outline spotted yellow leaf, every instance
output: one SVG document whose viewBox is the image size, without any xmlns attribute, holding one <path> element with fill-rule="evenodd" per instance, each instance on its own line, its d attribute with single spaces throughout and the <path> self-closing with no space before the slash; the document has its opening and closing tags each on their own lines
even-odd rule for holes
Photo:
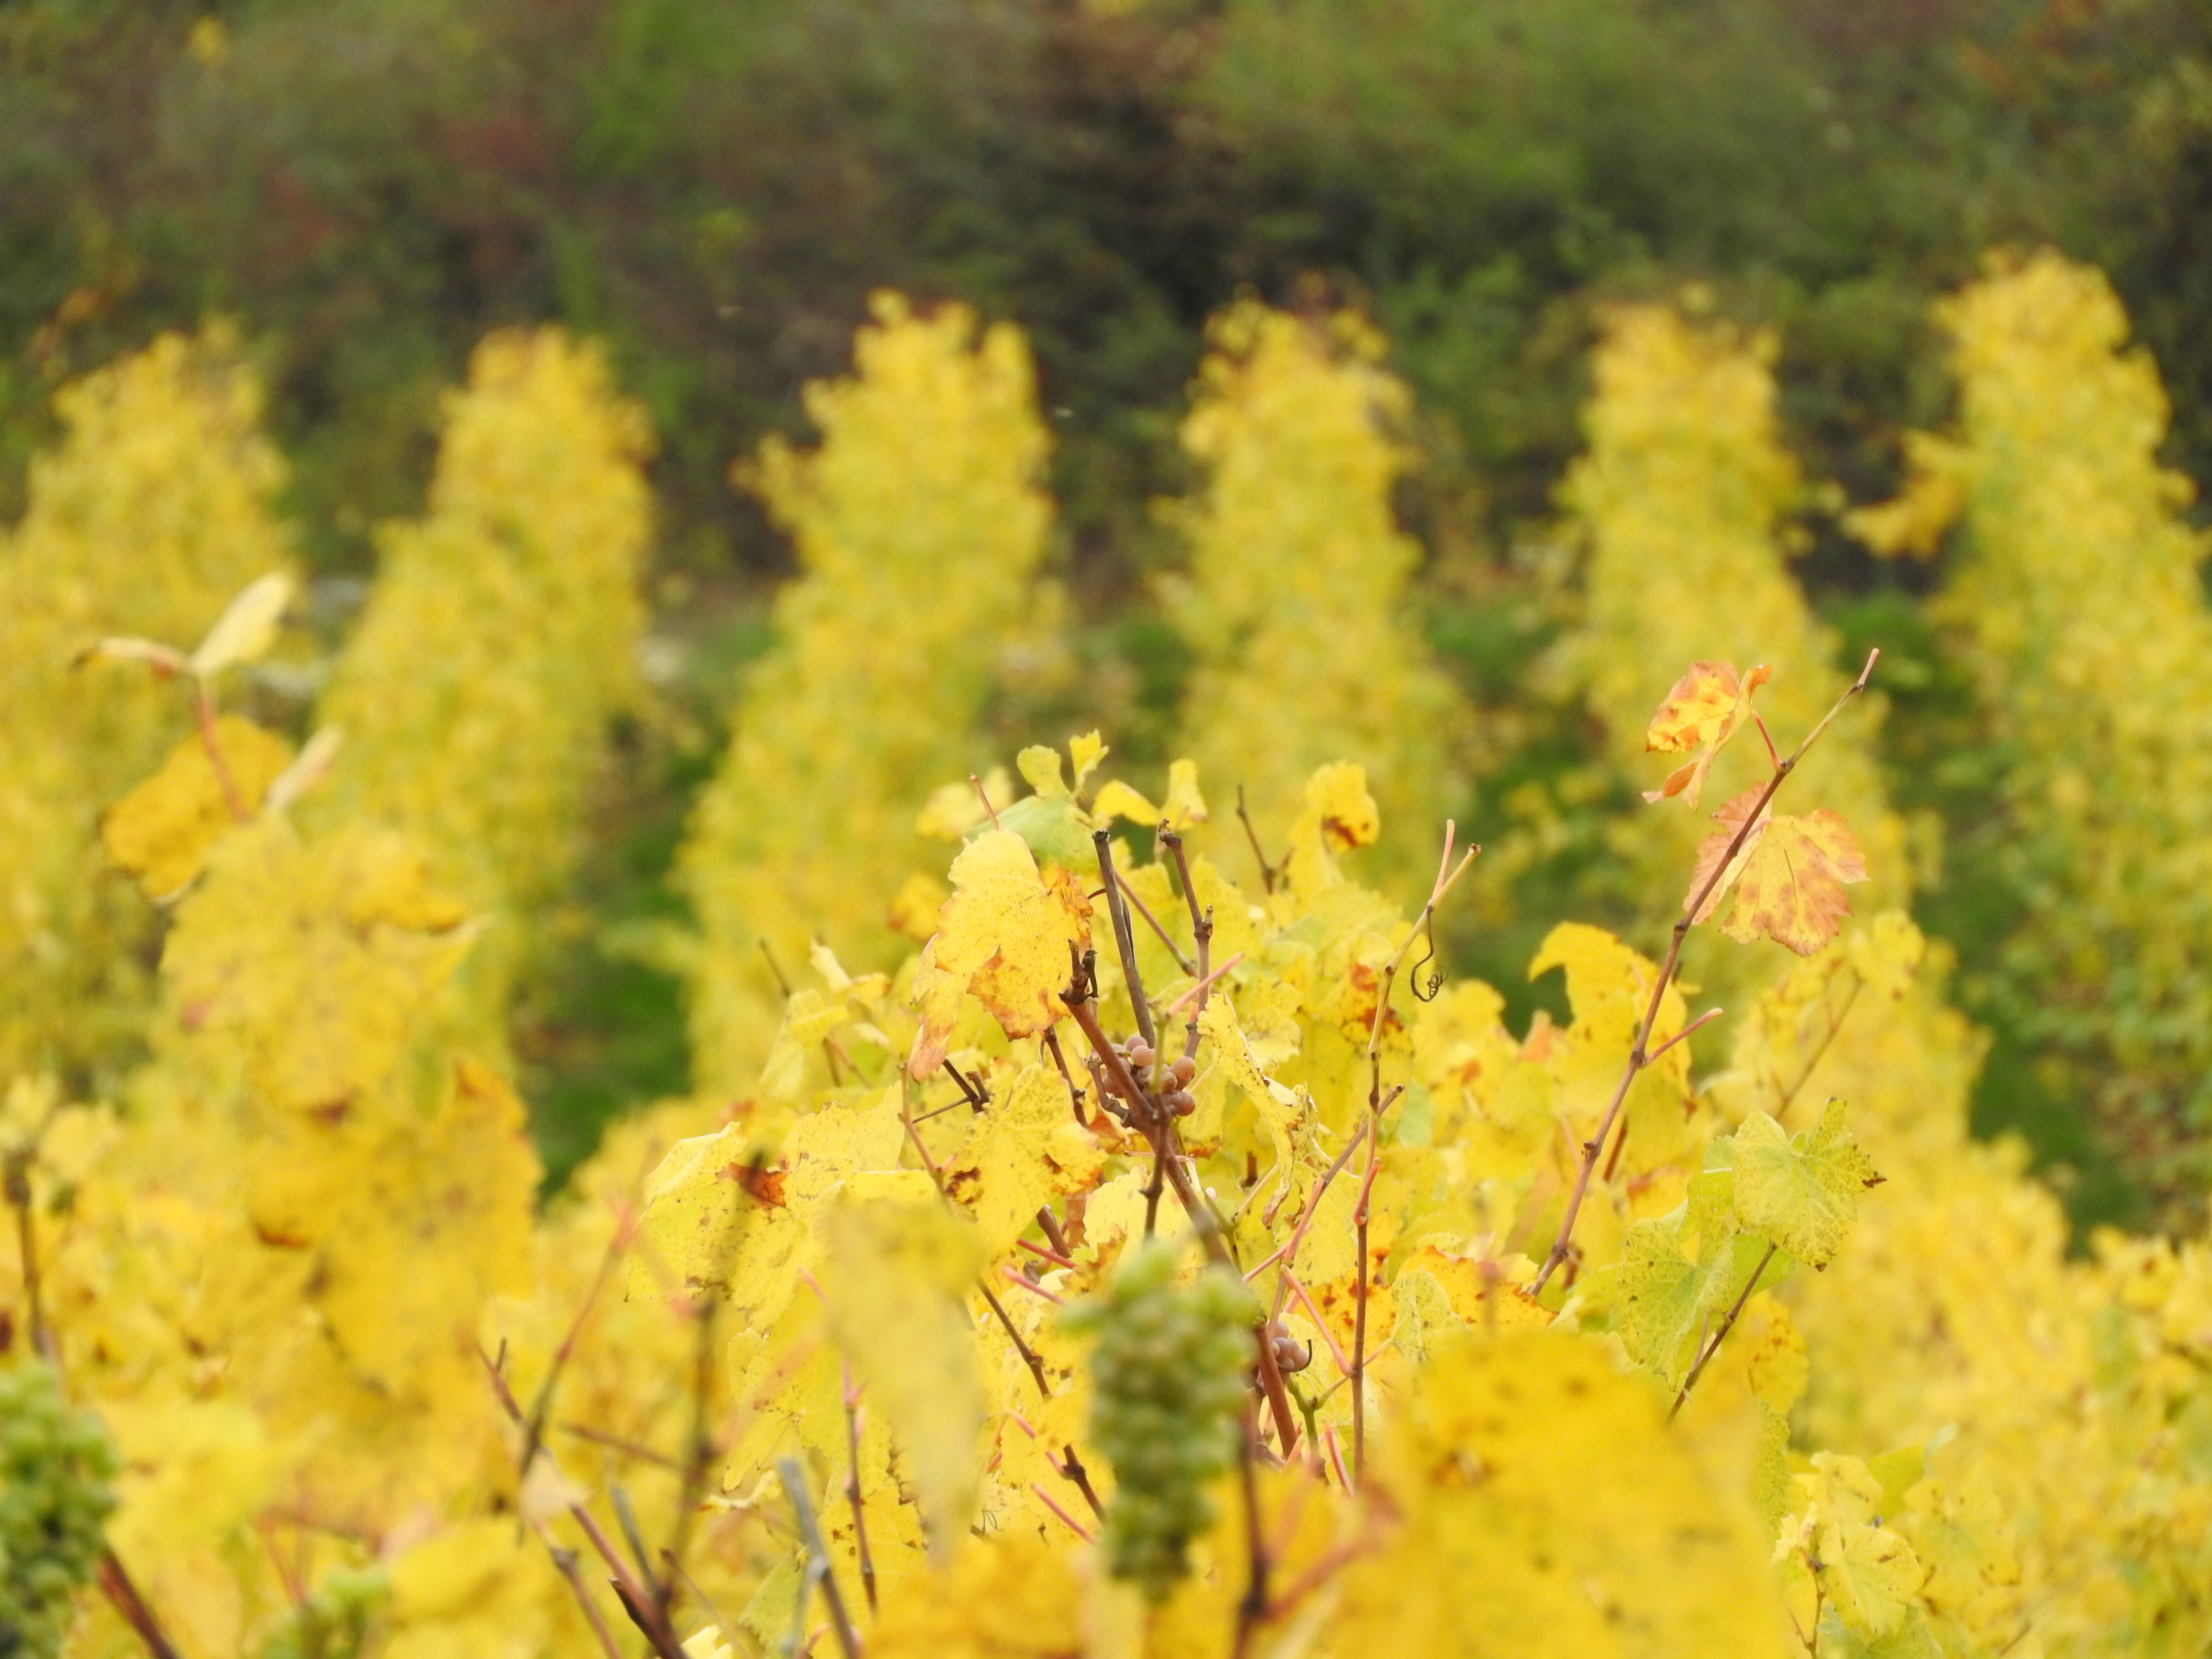
<svg viewBox="0 0 2212 1659">
<path fill-rule="evenodd" d="M 1721 827 L 1701 843 L 1685 908 L 1705 893 L 1695 920 L 1706 921 L 1728 904 L 1719 921 L 1722 933 L 1743 944 L 1766 935 L 1802 956 L 1810 956 L 1832 940 L 1850 909 L 1843 886 L 1868 878 L 1863 854 L 1850 828 L 1838 814 L 1824 808 L 1804 815 L 1765 815 L 1753 825 L 1732 859 L 1727 854 L 1765 790 L 1756 787 L 1735 797 L 1713 816 Z"/>
<path fill-rule="evenodd" d="M 1011 1038 L 1036 1035 L 1063 1016 L 1059 994 L 1069 982 L 1071 945 L 1079 951 L 1088 947 L 1090 905 L 1076 880 L 1056 866 L 1041 873 L 1035 857 L 1018 835 L 998 829 L 981 834 L 955 860 L 950 872 L 955 891 L 941 908 L 938 928 L 915 970 L 913 996 L 922 1018 L 908 1064 L 913 1076 L 927 1076 L 943 1061 L 963 995 L 976 996 Z"/>
<path fill-rule="evenodd" d="M 1754 1111 L 1734 1135 L 1735 1208 L 1740 1224 L 1789 1254 L 1817 1267 L 1824 1267 L 1839 1248 L 1856 1211 L 1859 1192 L 1882 1180 L 1845 1127 L 1843 1103 L 1831 1100 L 1814 1130 L 1790 1137 L 1767 1114 Z"/>
<path fill-rule="evenodd" d="M 970 1117 L 967 1136 L 942 1166 L 947 1194 L 974 1213 L 986 1249 L 994 1257 L 1009 1249 L 1034 1220 L 1038 1208 L 1055 1199 L 1092 1188 L 1103 1168 L 1105 1154 L 1088 1129 L 1076 1121 L 1067 1086 L 1055 1068 L 1031 1065 L 1001 1084 L 987 1109 Z"/>
<path fill-rule="evenodd" d="M 1693 663 L 1672 689 L 1650 722 L 1647 732 L 1647 750 L 1656 752 L 1695 752 L 1692 759 L 1669 775 L 1658 789 L 1645 792 L 1645 799 L 1654 802 L 1681 794 L 1687 805 L 1697 805 L 1708 770 L 1729 740 L 1751 715 L 1753 695 L 1771 676 L 1771 669 L 1762 664 L 1740 678 L 1731 663 L 1706 660 Z"/>
</svg>

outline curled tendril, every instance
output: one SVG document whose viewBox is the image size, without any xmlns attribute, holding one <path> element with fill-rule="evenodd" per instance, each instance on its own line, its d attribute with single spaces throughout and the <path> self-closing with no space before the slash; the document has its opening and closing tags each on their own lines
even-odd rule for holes
<svg viewBox="0 0 2212 1659">
<path fill-rule="evenodd" d="M 1435 963 L 1437 955 L 1432 914 L 1425 924 L 1425 955 L 1414 964 L 1410 977 L 1412 988 L 1417 999 L 1425 1003 L 1433 1001 L 1439 994 L 1445 977 L 1441 969 L 1434 969 L 1425 976 L 1425 986 L 1419 970 Z"/>
</svg>

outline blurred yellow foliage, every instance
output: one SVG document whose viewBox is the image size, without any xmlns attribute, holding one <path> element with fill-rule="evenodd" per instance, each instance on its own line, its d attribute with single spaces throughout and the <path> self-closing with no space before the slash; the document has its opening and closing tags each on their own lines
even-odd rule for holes
<svg viewBox="0 0 2212 1659">
<path fill-rule="evenodd" d="M 864 967 L 886 962 L 896 941 L 885 910 L 901 880 L 926 857 L 913 822 L 937 784 L 982 768 L 969 732 L 993 682 L 998 651 L 1035 603 L 1029 581 L 1042 555 L 1052 508 L 1036 482 L 1047 453 L 1027 349 L 1011 326 L 983 330 L 958 306 L 917 317 L 896 295 L 880 295 L 855 342 L 854 377 L 809 386 L 805 405 L 823 441 L 809 453 L 773 440 L 740 475 L 792 537 L 802 573 L 777 597 L 775 646 L 750 672 L 734 712 L 731 750 L 698 806 L 681 863 L 702 936 L 691 992 L 694 1086 L 724 1097 L 750 1090 L 780 1019 L 784 1001 L 763 946 L 786 975 L 795 975 L 817 938 Z"/>
<path fill-rule="evenodd" d="M 2002 262 L 1942 309 L 1962 407 L 1955 466 L 1966 481 L 1965 549 L 1938 605 L 1981 693 L 1990 738 L 2011 758 L 2007 856 L 2025 911 L 1992 986 L 2007 1023 L 2057 1048 L 2079 1092 L 2191 1217 L 2203 1216 L 2203 1155 L 2187 1151 L 2212 1096 L 2212 623 L 2199 571 L 2209 544 L 2184 520 L 2193 487 L 2158 461 L 2168 412 L 2154 367 L 2141 349 L 2128 349 L 2125 313 L 2101 275 L 2049 253 Z"/>
<path fill-rule="evenodd" d="M 192 337 L 167 334 L 139 354 L 63 389 L 55 400 L 63 440 L 31 463 L 26 516 L 0 544 L 0 844 L 9 848 L 0 879 L 0 1073 L 52 1066 L 110 1071 L 130 1050 L 149 998 L 140 949 L 153 917 L 132 885 L 106 869 L 96 832 L 100 812 L 151 770 L 191 723 L 185 694 L 128 664 L 72 672 L 73 659 L 106 635 L 127 635 L 183 645 L 198 640 L 246 583 L 289 563 L 290 550 L 269 507 L 283 469 L 258 429 L 261 395 L 227 330 Z"/>
<path fill-rule="evenodd" d="M 343 740 L 327 784 L 302 809 L 311 826 L 366 818 L 405 831 L 429 854 L 436 878 L 489 923 L 464 973 L 457 1018 L 473 1044 L 496 1053 L 516 974 L 528 959 L 537 913 L 557 890 L 575 857 L 577 832 L 612 717 L 632 702 L 643 612 L 637 589 L 649 527 L 649 498 L 641 470 L 651 444 L 641 411 L 614 393 L 601 353 L 550 331 L 492 335 L 477 349 L 466 389 L 451 395 L 426 517 L 382 529 L 379 577 L 316 713 Z"/>
<path fill-rule="evenodd" d="M 1465 710 L 1406 611 L 1407 583 L 1420 557 L 1418 544 L 1397 527 L 1391 494 L 1414 457 L 1395 431 L 1407 421 L 1410 401 L 1403 385 L 1379 367 L 1383 341 L 1352 312 L 1311 320 L 1244 301 L 1215 319 L 1181 441 L 1204 475 L 1199 492 L 1169 512 L 1191 550 L 1188 576 L 1169 591 L 1171 615 L 1193 664 L 1176 750 L 1192 757 L 1215 800 L 1214 845 L 1237 833 L 1228 810 L 1240 789 L 1271 851 L 1299 811 L 1307 775 L 1326 762 L 1362 764 L 1392 834 L 1383 866 L 1396 878 L 1431 869 L 1443 821 L 1455 802 Z"/>
</svg>

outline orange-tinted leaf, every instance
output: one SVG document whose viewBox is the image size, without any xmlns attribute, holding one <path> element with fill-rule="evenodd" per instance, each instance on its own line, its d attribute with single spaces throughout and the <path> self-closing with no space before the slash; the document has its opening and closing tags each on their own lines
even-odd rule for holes
<svg viewBox="0 0 2212 1659">
<path fill-rule="evenodd" d="M 1670 691 L 1652 720 L 1647 732 L 1647 750 L 1658 752 L 1696 752 L 1692 760 L 1669 774 L 1658 790 L 1644 792 L 1646 800 L 1656 801 L 1680 794 L 1692 807 L 1698 803 L 1707 771 L 1731 736 L 1751 716 L 1753 696 L 1771 676 L 1771 669 L 1762 664 L 1740 678 L 1733 664 L 1708 660 L 1693 663 Z"/>
<path fill-rule="evenodd" d="M 1748 944 L 1764 933 L 1802 956 L 1810 956 L 1832 940 L 1850 908 L 1842 887 L 1867 878 L 1863 854 L 1846 823 L 1832 811 L 1823 809 L 1807 815 L 1768 815 L 1755 825 L 1695 917 L 1703 922 L 1730 900 L 1720 927 L 1730 938 Z M 1756 787 L 1735 798 L 1713 816 L 1723 827 L 1702 842 L 1685 907 L 1695 901 L 1764 792 Z"/>
</svg>

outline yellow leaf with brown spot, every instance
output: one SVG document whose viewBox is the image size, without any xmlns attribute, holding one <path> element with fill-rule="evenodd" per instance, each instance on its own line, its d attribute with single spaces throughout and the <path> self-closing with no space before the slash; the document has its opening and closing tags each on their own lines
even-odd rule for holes
<svg viewBox="0 0 2212 1659">
<path fill-rule="evenodd" d="M 1056 1069 L 1031 1065 L 1003 1085 L 986 1110 L 971 1116 L 967 1136 L 943 1165 L 946 1193 L 975 1215 L 987 1253 L 994 1259 L 1013 1247 L 1015 1240 L 1034 1223 L 1037 1210 L 1054 1199 L 1092 1189 L 1104 1167 L 1105 1153 L 1088 1129 L 1076 1120 L 1067 1085 Z"/>
<path fill-rule="evenodd" d="M 950 873 L 955 891 L 941 908 L 939 927 L 915 970 L 913 996 L 922 1018 L 908 1066 L 912 1076 L 929 1076 L 944 1060 L 963 996 L 976 996 L 1009 1037 L 1031 1036 L 1049 1028 L 1065 1012 L 1058 994 L 1070 979 L 1070 946 L 1088 947 L 1090 905 L 1076 879 L 1057 866 L 1041 873 L 1028 845 L 1011 831 L 994 830 L 980 835 L 954 861 Z"/>
<path fill-rule="evenodd" d="M 1753 699 L 1758 689 L 1771 678 L 1771 669 L 1763 664 L 1741 678 L 1732 663 L 1708 660 L 1693 663 L 1674 685 L 1651 720 L 1647 732 L 1647 750 L 1656 752 L 1696 752 L 1692 760 L 1669 775 L 1657 790 L 1644 792 L 1648 802 L 1681 795 L 1687 805 L 1697 805 L 1706 775 L 1723 747 L 1751 715 Z"/>
<path fill-rule="evenodd" d="M 1806 815 L 1766 815 L 1753 827 L 1696 913 L 1698 922 L 1711 917 L 1725 902 L 1732 901 L 1720 920 L 1721 932 L 1741 943 L 1752 943 L 1763 933 L 1802 956 L 1810 956 L 1832 940 L 1850 909 L 1843 886 L 1868 878 L 1863 854 L 1848 824 L 1834 811 L 1824 808 Z M 1723 827 L 1702 842 L 1685 908 L 1711 880 L 1764 791 L 1756 787 L 1735 797 L 1713 816 Z"/>
</svg>

